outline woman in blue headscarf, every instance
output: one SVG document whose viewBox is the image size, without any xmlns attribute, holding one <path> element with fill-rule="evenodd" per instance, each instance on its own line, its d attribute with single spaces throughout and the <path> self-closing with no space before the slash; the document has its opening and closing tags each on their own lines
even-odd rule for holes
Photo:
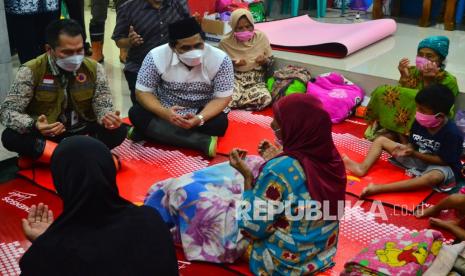
<svg viewBox="0 0 465 276">
<path fill-rule="evenodd" d="M 415 118 L 416 107 L 414 98 L 419 90 L 428 85 L 438 83 L 442 84 L 448 87 L 456 96 L 459 92 L 456 78 L 451 74 L 445 70 L 445 62 L 449 49 L 449 39 L 444 36 L 432 36 L 426 38 L 419 43 L 415 63 L 415 65 L 410 65 L 410 61 L 407 57 L 400 60 L 398 68 L 401 76 L 399 81 L 399 85 L 395 86 L 384 85 L 379 87 L 372 92 L 370 101 L 368 107 L 366 119 L 370 123 L 365 135 L 370 140 L 382 135 L 401 142 L 406 142 L 406 136 L 409 132 Z M 454 107 L 450 114 L 454 114 Z"/>
</svg>

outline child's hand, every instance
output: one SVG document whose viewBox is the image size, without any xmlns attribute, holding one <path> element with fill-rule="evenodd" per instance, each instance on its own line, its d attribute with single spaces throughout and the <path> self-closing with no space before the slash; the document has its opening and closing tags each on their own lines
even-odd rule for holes
<svg viewBox="0 0 465 276">
<path fill-rule="evenodd" d="M 414 151 L 413 147 L 410 145 L 398 145 L 394 151 L 393 151 L 392 155 L 395 157 L 407 157 L 412 155 Z"/>
</svg>

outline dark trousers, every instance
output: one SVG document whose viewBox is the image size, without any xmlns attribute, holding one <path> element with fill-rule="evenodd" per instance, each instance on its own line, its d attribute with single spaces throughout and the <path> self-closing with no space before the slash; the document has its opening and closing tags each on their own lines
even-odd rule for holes
<svg viewBox="0 0 465 276">
<path fill-rule="evenodd" d="M 45 38 L 45 31 L 48 24 L 54 20 L 59 19 L 59 11 L 54 12 L 50 12 L 37 14 L 25 15 L 6 14 L 7 24 L 11 48 L 17 50 L 18 56 L 21 64 L 22 64 L 46 52 L 44 47 L 46 43 Z"/>
<path fill-rule="evenodd" d="M 36 130 L 30 133 L 22 134 L 8 128 L 3 131 L 2 140 L 3 145 L 7 150 L 18 153 L 21 156 L 39 157 L 41 153 L 36 152 L 37 139 L 46 139 Z M 89 135 L 101 141 L 110 149 L 112 149 L 118 146 L 125 140 L 127 133 L 127 128 L 124 124 L 119 128 L 112 130 L 108 130 L 96 123 L 90 123 L 84 130 L 74 134 L 64 134 L 53 138 L 47 137 L 47 139 L 58 143 L 65 138 L 75 135 Z"/>
<path fill-rule="evenodd" d="M 91 41 L 103 42 L 104 40 L 105 22 L 107 18 L 107 14 L 109 2 L 109 0 L 91 0 L 91 13 L 92 17 L 90 21 L 89 28 L 89 32 Z"/>
<path fill-rule="evenodd" d="M 134 72 L 124 71 L 125 77 L 127 81 L 130 92 L 130 97 L 133 105 L 137 104 L 137 102 L 135 94 L 135 88 L 137 80 L 138 73 L 136 72 Z"/>
<path fill-rule="evenodd" d="M 69 17 L 74 20 L 77 21 L 82 28 L 84 37 L 83 38 L 83 39 L 85 43 L 87 37 L 85 29 L 86 31 L 84 16 L 84 0 L 63 0 L 65 3 L 68 9 Z"/>
<path fill-rule="evenodd" d="M 220 114 L 206 122 L 203 126 L 192 129 L 192 131 L 199 132 L 211 136 L 224 136 L 228 126 L 228 118 L 226 113 L 222 112 Z M 152 119 L 156 117 L 154 114 L 147 111 L 141 106 L 139 104 L 135 104 L 129 111 L 129 117 L 132 123 L 142 135 L 148 127 Z M 173 129 L 178 127 L 173 125 Z"/>
</svg>

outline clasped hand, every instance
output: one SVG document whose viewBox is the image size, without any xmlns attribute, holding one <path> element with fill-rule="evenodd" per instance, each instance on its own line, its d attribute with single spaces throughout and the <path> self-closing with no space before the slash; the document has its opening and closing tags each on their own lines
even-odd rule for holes
<svg viewBox="0 0 465 276">
<path fill-rule="evenodd" d="M 191 129 L 198 126 L 201 122 L 201 120 L 195 115 L 191 113 L 184 115 L 179 114 L 178 112 L 185 108 L 178 106 L 174 106 L 166 110 L 166 119 L 172 124 L 181 128 L 186 129 Z"/>
</svg>

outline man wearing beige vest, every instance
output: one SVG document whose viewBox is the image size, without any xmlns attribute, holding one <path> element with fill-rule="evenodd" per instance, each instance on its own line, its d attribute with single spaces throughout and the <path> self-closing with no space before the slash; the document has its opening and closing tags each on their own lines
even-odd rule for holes
<svg viewBox="0 0 465 276">
<path fill-rule="evenodd" d="M 6 128 L 2 135 L 2 141 L 5 148 L 22 156 L 45 162 L 49 161 L 50 156 L 57 143 L 67 137 L 75 135 L 89 135 L 102 141 L 111 149 L 121 144 L 126 136 L 126 127 L 122 124 L 118 111 L 114 111 L 110 89 L 103 67 L 94 61 L 84 57 L 83 31 L 77 22 L 70 20 L 58 20 L 49 25 L 46 32 L 47 40 L 47 52 L 40 56 L 26 63 L 19 69 L 14 82 L 7 97 L 0 108 L 0 121 Z"/>
</svg>

